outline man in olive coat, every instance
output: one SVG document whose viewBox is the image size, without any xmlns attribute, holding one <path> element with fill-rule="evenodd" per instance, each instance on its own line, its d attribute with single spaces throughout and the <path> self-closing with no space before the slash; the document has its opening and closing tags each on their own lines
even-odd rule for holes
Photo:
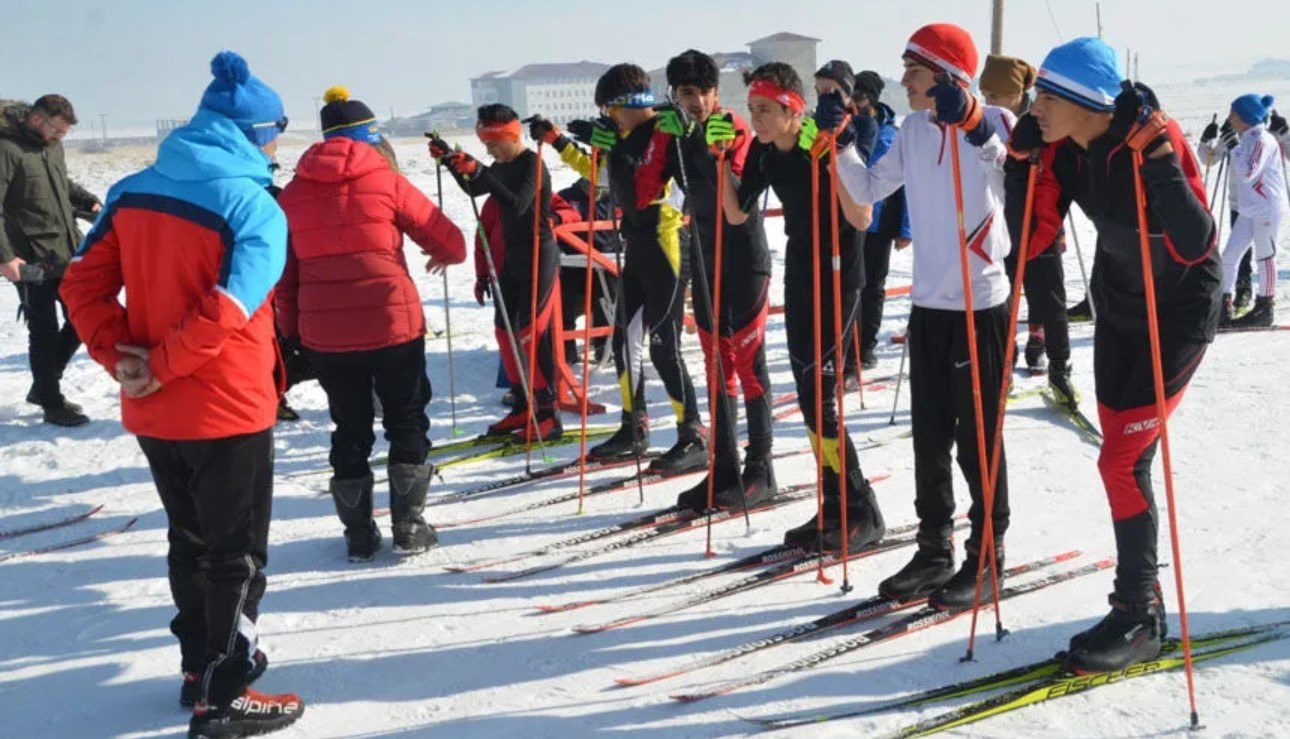
<svg viewBox="0 0 1290 739">
<path fill-rule="evenodd" d="M 16 103 L 0 106 L 0 249 L 0 275 L 16 284 L 29 330 L 29 361 L 34 381 L 25 400 L 44 409 L 44 422 L 62 426 L 79 426 L 89 421 L 79 406 L 66 400 L 59 386 L 65 366 L 81 344 L 74 328 L 67 320 L 64 306 L 61 326 L 57 312 L 61 304 L 58 294 L 61 277 L 82 237 L 75 220 L 78 213 L 88 218 L 100 209 L 99 199 L 67 177 L 62 139 L 77 121 L 71 102 L 59 95 L 45 95 L 30 105 Z"/>
</svg>

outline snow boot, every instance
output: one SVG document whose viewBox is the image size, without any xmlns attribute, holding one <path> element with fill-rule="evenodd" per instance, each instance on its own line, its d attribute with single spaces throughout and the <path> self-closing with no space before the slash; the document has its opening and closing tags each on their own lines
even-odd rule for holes
<svg viewBox="0 0 1290 739">
<path fill-rule="evenodd" d="M 1234 316 L 1234 311 L 1232 298 L 1232 294 L 1223 294 L 1222 299 L 1222 304 L 1220 314 L 1219 329 L 1232 327 Z"/>
<path fill-rule="evenodd" d="M 1078 407 L 1079 397 L 1070 380 L 1071 376 L 1071 368 L 1067 360 L 1054 360 L 1049 367 L 1048 384 L 1053 397 L 1058 403 L 1073 409 Z"/>
<path fill-rule="evenodd" d="M 1229 327 L 1235 329 L 1264 328 L 1273 326 L 1275 317 L 1274 310 L 1274 297 L 1257 297 L 1252 308 L 1242 316 L 1231 321 Z"/>
<path fill-rule="evenodd" d="M 330 491 L 338 516 L 345 527 L 344 536 L 347 548 L 347 555 L 350 562 L 369 562 L 381 547 L 381 534 L 373 519 L 373 476 L 369 474 L 360 478 L 345 479 L 331 478 Z"/>
<path fill-rule="evenodd" d="M 954 610 L 972 607 L 975 595 L 980 551 L 979 546 L 969 543 L 966 548 L 965 559 L 957 572 L 929 596 L 929 604 L 939 610 Z M 980 603 L 991 603 L 994 597 L 995 581 L 989 569 L 989 560 L 987 555 L 986 566 L 982 576 Z M 1005 551 L 1001 540 L 996 539 L 996 560 L 998 576 L 998 584 L 1001 590 L 1004 584 Z"/>
<path fill-rule="evenodd" d="M 49 405 L 43 406 L 43 422 L 49 424 L 64 427 L 78 427 L 89 423 L 90 419 L 73 404 L 68 404 L 65 400 L 56 405 Z"/>
<path fill-rule="evenodd" d="M 193 708 L 203 697 L 203 672 L 184 672 L 180 695 L 180 705 L 187 708 Z M 267 657 L 262 650 L 256 649 L 252 656 L 247 676 L 247 685 L 251 685 L 263 675 L 267 669 L 268 663 Z"/>
<path fill-rule="evenodd" d="M 1088 322 L 1093 320 L 1092 310 L 1090 306 L 1089 298 L 1087 296 L 1074 306 L 1067 309 L 1067 317 L 1069 322 L 1077 323 Z"/>
<path fill-rule="evenodd" d="M 264 695 L 248 688 L 243 694 L 225 706 L 215 706 L 202 701 L 195 706 L 189 726 L 188 739 L 222 739 L 260 735 L 280 730 L 294 723 L 304 714 L 304 703 L 297 694 Z"/>
<path fill-rule="evenodd" d="M 69 401 L 64 398 L 61 402 L 53 405 L 59 405 L 75 413 L 83 413 L 83 407 L 73 402 Z M 29 390 L 25 398 L 26 403 L 39 406 L 43 406 L 36 394 L 34 384 Z"/>
<path fill-rule="evenodd" d="M 1159 596 L 1158 591 L 1145 602 L 1129 603 L 1122 601 L 1113 593 L 1108 599 L 1112 610 L 1100 622 L 1091 628 L 1074 636 L 1065 660 L 1066 669 L 1077 674 L 1120 670 L 1135 663 L 1152 660 L 1159 656 L 1166 633 L 1164 604 Z"/>
<path fill-rule="evenodd" d="M 902 569 L 879 584 L 878 591 L 882 597 L 903 601 L 926 597 L 946 583 L 954 574 L 953 541 L 948 537 L 925 537 L 920 534 L 917 539 L 917 549 L 912 558 Z"/>
<path fill-rule="evenodd" d="M 1023 352 L 1029 376 L 1041 376 L 1047 372 L 1047 360 L 1045 352 L 1045 344 L 1042 334 L 1031 333 L 1024 347 Z"/>
<path fill-rule="evenodd" d="M 649 472 L 675 474 L 704 469 L 707 465 L 707 450 L 701 427 L 696 422 L 679 426 L 677 442 L 665 453 L 651 462 L 648 468 Z"/>
<path fill-rule="evenodd" d="M 589 450 L 587 456 L 589 460 L 606 461 L 618 460 L 642 456 L 649 448 L 649 427 L 648 418 L 644 416 L 637 416 L 629 412 L 623 412 L 620 428 L 607 440 Z"/>
<path fill-rule="evenodd" d="M 433 464 L 420 464 L 392 463 L 388 465 L 393 546 L 395 552 L 401 554 L 420 554 L 437 545 L 438 541 L 436 530 L 424 521 L 423 515 L 430 479 L 434 471 Z"/>
</svg>

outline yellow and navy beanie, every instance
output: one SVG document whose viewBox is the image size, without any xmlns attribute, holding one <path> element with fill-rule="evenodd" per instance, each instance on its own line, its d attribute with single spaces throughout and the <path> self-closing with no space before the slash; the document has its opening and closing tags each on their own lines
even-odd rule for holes
<svg viewBox="0 0 1290 739">
<path fill-rule="evenodd" d="M 360 101 L 350 99 L 348 88 L 341 86 L 334 86 L 325 91 L 323 99 L 325 103 L 320 112 L 321 127 L 324 139 L 340 136 L 370 144 L 377 144 L 381 138 L 375 116 L 369 107 Z"/>
</svg>

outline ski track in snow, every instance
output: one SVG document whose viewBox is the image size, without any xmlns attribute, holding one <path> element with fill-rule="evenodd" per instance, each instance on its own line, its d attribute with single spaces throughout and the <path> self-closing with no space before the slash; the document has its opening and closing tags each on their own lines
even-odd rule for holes
<svg viewBox="0 0 1290 739">
<path fill-rule="evenodd" d="M 642 737 L 729 736 L 750 730 L 734 713 L 762 715 L 872 702 L 1048 656 L 1103 613 L 1112 575 L 1093 576 L 1003 605 L 1011 636 L 996 645 L 991 614 L 983 612 L 976 664 L 962 665 L 968 619 L 860 652 L 800 675 L 687 707 L 666 698 L 681 688 L 765 670 L 816 650 L 824 639 L 786 646 L 681 678 L 630 689 L 613 688 L 616 676 L 649 674 L 838 609 L 852 600 L 806 576 L 635 626 L 593 636 L 572 635 L 570 626 L 608 621 L 725 581 L 716 580 L 623 603 L 539 616 L 532 606 L 617 592 L 714 565 L 703 559 L 702 532 L 675 537 L 520 581 L 489 586 L 477 575 L 447 575 L 442 565 L 523 551 L 639 513 L 635 490 L 591 499 L 581 517 L 572 505 L 441 532 L 442 547 L 419 559 L 400 561 L 385 548 L 372 565 L 348 565 L 323 473 L 285 476 L 325 468 L 330 427 L 324 393 L 310 382 L 290 394 L 303 420 L 277 427 L 277 480 L 266 595 L 259 627 L 272 666 L 258 689 L 299 692 L 309 705 L 305 718 L 282 736 L 338 737 L 381 736 L 570 737 L 626 732 Z M 23 400 L 29 384 L 24 327 L 8 320 L 0 328 L 0 531 L 106 506 L 97 516 L 65 528 L 0 541 L 0 554 L 51 544 L 141 518 L 130 532 L 75 549 L 0 563 L 0 699 L 6 736 L 170 736 L 183 733 L 189 716 L 177 706 L 178 650 L 166 626 L 173 613 L 165 575 L 166 524 L 142 454 L 120 425 L 114 382 L 81 351 L 69 366 L 64 389 L 94 420 L 78 430 L 47 427 Z M 1290 617 L 1285 588 L 1284 486 L 1290 471 L 1282 443 L 1290 336 L 1252 333 L 1218 338 L 1171 425 L 1192 627 L 1201 630 Z M 1093 448 L 1036 397 L 1015 404 L 1007 424 L 1013 517 L 1007 545 L 1012 564 L 1074 547 L 1098 558 L 1113 553 L 1112 533 Z M 961 730 L 961 735 L 999 737 L 1182 736 L 1188 719 L 1183 676 L 1173 672 L 1018 712 Z M 1197 673 L 1201 716 L 1216 737 L 1282 736 L 1290 704 L 1290 646 L 1283 641 L 1208 665 Z M 459 427 L 471 436 L 500 414 L 491 309 L 473 302 L 470 264 L 450 270 Z M 861 455 L 866 471 L 892 475 L 876 489 L 891 526 L 912 521 L 912 451 L 906 439 Z M 813 513 L 813 503 L 802 502 L 753 518 L 750 536 L 735 522 L 712 530 L 720 562 L 778 543 L 781 532 Z M 73 177 L 100 195 L 119 177 L 149 162 L 150 151 L 68 155 Z M 1159 91 L 1192 136 L 1241 89 L 1198 86 Z M 428 509 L 432 523 L 499 511 L 576 486 L 576 478 L 494 494 L 478 501 Z M 896 430 L 888 427 L 894 384 L 867 393 L 868 410 L 848 409 L 849 426 L 856 437 L 896 435 L 908 424 L 908 393 L 903 388 Z M 437 392 L 430 408 L 433 440 L 450 439 L 446 341 L 428 340 L 428 370 Z M 840 737 L 883 733 L 945 708 L 938 706 L 785 734 Z M 449 469 L 431 494 L 457 490 L 522 469 L 522 457 Z M 1072 327 L 1075 376 L 1086 414 L 1094 418 L 1090 325 Z M 906 550 L 858 561 L 850 567 L 857 595 L 868 594 L 910 554 Z M 405 172 L 427 193 L 435 193 L 433 164 L 419 140 L 396 145 Z M 768 345 L 775 394 L 792 390 L 781 317 L 771 317 Z M 890 300 L 880 348 L 881 374 L 895 372 L 901 350 L 885 337 L 904 328 L 909 302 Z M 444 328 L 441 280 L 415 273 L 431 330 Z M 470 204 L 445 176 L 446 212 L 462 229 L 473 231 Z M 811 479 L 814 463 L 808 455 L 778 463 L 781 486 Z M 668 506 L 691 479 L 646 488 L 646 509 Z M 806 446 L 800 416 L 777 425 L 777 449 Z M 1069 303 L 1083 293 L 1073 242 L 1065 258 Z M 686 336 L 687 360 L 707 412 L 697 340 Z M 596 398 L 613 406 L 618 398 L 611 371 L 596 376 Z M 908 252 L 894 255 L 889 286 L 909 284 Z M 671 415 L 660 385 L 652 378 L 648 392 L 655 418 Z M 285 174 L 308 143 L 294 138 L 282 147 Z M 1170 562 L 1163 484 L 1155 489 L 1162 506 L 1161 560 Z M 0 289 L 0 317 L 15 315 L 16 293 Z M 1088 259 L 1095 243 L 1090 223 L 1076 219 Z M 1176 634 L 1173 569 L 1162 572 Z M 779 220 L 767 227 L 781 265 L 783 238 Z M 559 187 L 575 178 L 547 151 Z M 655 448 L 671 444 L 672 430 L 653 434 Z M 415 271 L 424 261 L 409 241 L 408 258 Z M 1021 389 L 1043 381 L 1018 378 Z"/>
</svg>

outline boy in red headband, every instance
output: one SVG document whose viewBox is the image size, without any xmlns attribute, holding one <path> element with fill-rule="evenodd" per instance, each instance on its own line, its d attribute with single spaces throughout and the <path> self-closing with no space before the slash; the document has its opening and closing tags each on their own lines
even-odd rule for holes
<svg viewBox="0 0 1290 739">
<path fill-rule="evenodd" d="M 913 113 L 906 117 L 888 153 L 868 168 L 851 149 L 839 158 L 839 174 L 844 187 L 859 202 L 878 202 L 904 185 L 915 244 L 909 329 L 908 335 L 917 514 L 920 520 L 917 551 L 909 565 L 879 585 L 882 596 L 905 599 L 927 596 L 934 607 L 955 608 L 972 605 L 986 516 L 992 515 L 1000 571 L 1003 560 L 1002 538 L 1009 523 L 1007 474 L 1001 448 L 993 511 L 985 510 L 966 323 L 958 223 L 966 222 L 987 461 L 994 438 L 1007 338 L 1009 283 L 1003 261 L 1012 248 L 1005 221 L 1003 192 L 1006 137 L 1016 119 L 1009 111 L 979 103 L 967 90 L 976 71 L 979 56 L 967 31 L 949 24 L 934 24 L 918 30 L 907 44 L 903 82 Z M 959 466 L 969 485 L 972 502 L 969 514 L 972 526 L 963 567 L 955 573 L 951 534 L 955 509 L 950 452 L 956 445 Z M 957 212 L 949 136 L 958 137 L 963 209 Z M 991 599 L 994 580 L 986 573 L 981 602 Z"/>
<path fill-rule="evenodd" d="M 845 534 L 850 553 L 877 546 L 887 530 L 872 489 L 861 470 L 855 447 L 848 435 L 839 440 L 835 396 L 833 297 L 832 276 L 822 277 L 818 296 L 813 287 L 813 252 L 811 158 L 819 129 L 814 119 L 806 116 L 802 82 L 790 65 L 773 61 L 746 74 L 751 125 L 758 139 L 750 145 L 740 182 L 729 172 L 723 200 L 727 219 L 736 226 L 747 220 L 763 190 L 773 188 L 783 207 L 787 246 L 784 278 L 785 318 L 791 366 L 811 445 L 824 462 L 824 541 L 819 542 L 816 516 L 785 534 L 784 543 L 812 550 L 821 542 L 825 550 L 839 551 Z M 842 219 L 836 225 L 841 248 L 843 345 L 848 347 L 864 275 L 860 231 L 870 226 L 872 210 L 840 194 Z M 826 162 L 819 169 L 820 260 L 826 275 L 832 259 L 832 190 Z M 822 417 L 816 418 L 814 317 L 817 304 L 821 319 Z M 847 532 L 841 531 L 841 475 L 845 474 L 848 494 Z M 722 137 L 711 118 L 706 128 L 708 141 L 715 143 Z M 839 458 L 839 449 L 844 449 L 845 469 Z M 829 121 L 835 129 L 842 121 Z"/>
<path fill-rule="evenodd" d="M 536 425 L 543 441 L 559 437 L 563 431 L 555 399 L 554 349 L 549 324 L 554 312 L 558 250 L 551 232 L 551 180 L 536 154 L 521 143 L 521 124 L 515 111 L 502 103 L 479 107 L 476 132 L 495 164 L 485 167 L 465 152 L 451 152 L 437 139 L 429 143 L 431 155 L 442 159 L 462 189 L 471 197 L 488 194 L 481 212 L 481 232 L 477 234 L 475 299 L 482 307 L 489 292 L 487 265 L 482 249 L 489 248 L 497 271 L 498 285 L 524 362 L 528 361 L 530 341 L 537 340 L 533 385 Z M 533 430 L 525 384 L 529 380 L 516 362 L 506 331 L 500 306 L 495 305 L 495 332 L 506 375 L 516 399 L 511 413 L 488 428 L 489 435 L 516 434 L 526 439 Z M 535 176 L 541 171 L 537 285 L 533 285 Z M 537 323 L 530 326 L 532 290 L 537 288 Z"/>
<path fill-rule="evenodd" d="M 650 359 L 666 389 L 678 421 L 676 444 L 650 465 L 651 471 L 678 473 L 706 468 L 707 456 L 694 387 L 679 348 L 689 259 L 682 237 L 681 201 L 673 180 L 680 180 L 670 136 L 660 132 L 648 73 L 634 64 L 615 64 L 597 82 L 594 99 L 605 115 L 595 121 L 571 121 L 568 128 L 575 138 L 598 149 L 615 205 L 622 209 L 620 233 L 627 246 L 612 343 L 623 403 L 622 426 L 611 438 L 587 452 L 592 459 L 619 459 L 642 455 L 648 446 L 649 430 L 644 401 L 644 377 L 641 345 L 648 331 Z M 530 134 L 559 150 L 562 160 L 585 177 L 591 177 L 591 158 L 543 117 L 530 118 Z"/>
</svg>

